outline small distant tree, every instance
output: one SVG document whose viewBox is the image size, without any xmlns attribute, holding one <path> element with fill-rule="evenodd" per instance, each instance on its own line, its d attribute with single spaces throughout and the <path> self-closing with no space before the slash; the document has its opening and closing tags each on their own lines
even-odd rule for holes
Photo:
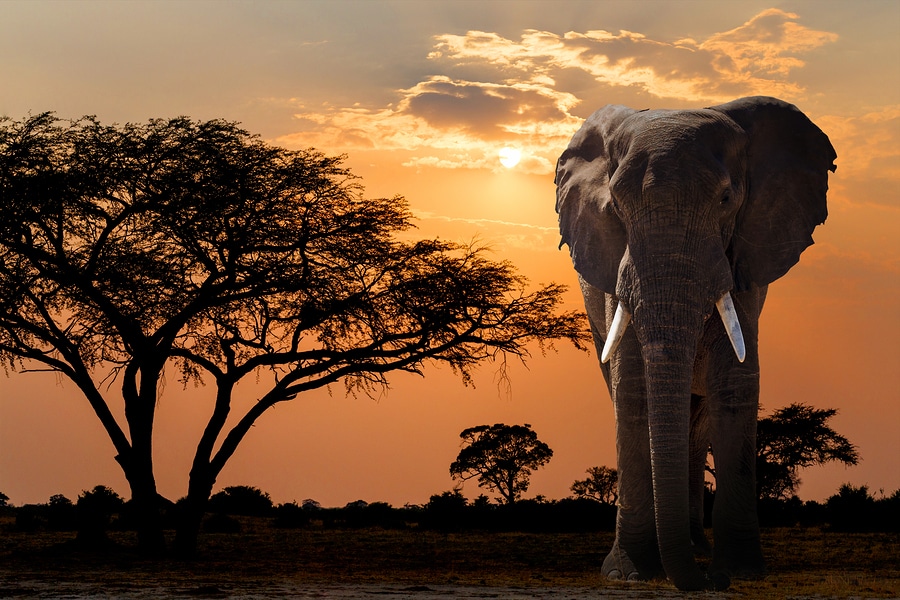
<svg viewBox="0 0 900 600">
<path fill-rule="evenodd" d="M 273 526 L 279 528 L 297 528 L 306 526 L 310 520 L 310 516 L 309 512 L 295 502 L 280 504 L 274 508 L 273 513 L 275 517 Z"/>
<path fill-rule="evenodd" d="M 313 499 L 307 498 L 302 501 L 301 506 L 304 510 L 309 511 L 317 511 L 322 509 L 321 503 Z"/>
<path fill-rule="evenodd" d="M 74 503 L 62 494 L 54 494 L 49 499 L 47 507 L 47 515 L 48 527 L 53 530 L 69 530 L 77 526 L 78 522 L 78 513 Z"/>
<path fill-rule="evenodd" d="M 4 494 L 0 491 L 0 508 L 7 507 L 9 498 Z"/>
<path fill-rule="evenodd" d="M 78 531 L 77 539 L 80 544 L 92 547 L 105 545 L 108 541 L 106 530 L 109 526 L 112 516 L 121 512 L 125 504 L 124 500 L 112 489 L 102 485 L 98 485 L 90 490 L 83 491 L 79 496 L 75 505 Z M 65 499 L 56 497 L 56 501 L 61 505 L 65 505 Z"/>
<path fill-rule="evenodd" d="M 469 428 L 461 432 L 463 447 L 450 467 L 451 478 L 465 480 L 477 477 L 479 486 L 498 493 L 506 504 L 512 504 L 517 501 L 530 485 L 530 476 L 532 471 L 546 464 L 552 458 L 553 452 L 547 444 L 539 440 L 529 424 L 515 425 L 496 424 L 491 426 L 485 425 Z"/>
<path fill-rule="evenodd" d="M 180 554 L 194 553 L 201 522 L 217 477 L 261 415 L 279 403 L 291 401 L 308 391 L 342 383 L 348 392 L 372 393 L 386 386 L 389 372 L 422 373 L 426 363 L 446 363 L 468 383 L 475 366 L 485 361 L 528 356 L 529 346 L 566 338 L 582 348 L 588 337 L 581 313 L 561 311 L 563 287 L 551 284 L 532 291 L 510 263 L 489 259 L 485 249 L 434 240 L 411 240 L 412 215 L 403 197 L 370 199 L 339 157 L 329 157 L 313 149 L 291 151 L 269 145 L 233 123 L 220 120 L 156 119 L 143 124 L 103 125 L 92 117 L 66 122 L 46 113 L 16 121 L 0 116 L 0 361 L 8 371 L 51 371 L 74 382 L 104 427 L 129 486 L 140 549 L 154 555 L 166 550 L 161 517 L 165 503 L 158 494 L 153 463 L 154 425 L 167 368 L 185 384 L 208 384 L 215 389 L 208 420 L 196 444 L 174 544 Z M 240 381 L 257 381 L 258 396 L 242 414 L 234 414 L 233 393 Z"/>
<path fill-rule="evenodd" d="M 587 468 L 588 478 L 583 480 L 576 480 L 570 488 L 576 497 L 581 498 L 589 498 L 605 504 L 615 505 L 618 497 L 617 491 L 618 487 L 617 474 L 617 470 L 604 466 Z"/>
<path fill-rule="evenodd" d="M 269 494 L 251 486 L 228 486 L 221 491 L 211 496 L 209 502 L 209 507 L 211 511 L 234 515 L 263 516 L 270 514 L 274 506 Z"/>
<path fill-rule="evenodd" d="M 856 446 L 845 437 L 834 431 L 826 422 L 838 412 L 834 409 L 819 409 L 800 403 L 794 403 L 775 411 L 769 416 L 759 420 L 757 428 L 757 481 L 759 497 L 766 499 L 787 499 L 796 495 L 796 489 L 801 481 L 797 471 L 803 468 L 835 461 L 849 465 L 856 465 L 860 459 Z"/>
<path fill-rule="evenodd" d="M 428 503 L 424 507 L 424 517 L 425 525 L 430 528 L 447 531 L 459 529 L 465 521 L 468 506 L 468 502 L 459 489 L 455 489 L 431 496 Z"/>
<path fill-rule="evenodd" d="M 872 529 L 876 512 L 876 500 L 870 493 L 867 485 L 856 487 L 849 483 L 845 483 L 840 486 L 838 493 L 828 498 L 826 502 L 827 519 L 832 529 L 838 531 L 866 531 Z"/>
</svg>

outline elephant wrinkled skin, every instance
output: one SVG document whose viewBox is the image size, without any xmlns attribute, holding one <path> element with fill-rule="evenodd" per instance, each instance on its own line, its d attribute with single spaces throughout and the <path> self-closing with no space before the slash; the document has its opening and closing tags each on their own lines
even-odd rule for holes
<svg viewBox="0 0 900 600">
<path fill-rule="evenodd" d="M 785 274 L 812 242 L 811 232 L 825 220 L 828 171 L 834 171 L 836 155 L 826 135 L 794 106 L 773 98 L 752 97 L 701 110 L 634 110 L 621 106 L 605 106 L 586 120 L 558 161 L 556 178 L 561 244 L 567 244 L 579 279 L 601 365 L 615 407 L 619 482 L 616 540 L 601 569 L 610 578 L 645 579 L 665 574 L 681 589 L 725 588 L 732 577 L 764 574 L 755 496 L 756 423 L 759 397 L 758 322 L 768 284 Z M 710 446 L 715 458 L 717 491 L 713 512 L 713 549 L 704 537 L 702 500 L 705 459 Z M 693 556 L 713 552 L 708 575 L 701 572 Z M 617 311 L 616 334 L 607 339 Z"/>
</svg>

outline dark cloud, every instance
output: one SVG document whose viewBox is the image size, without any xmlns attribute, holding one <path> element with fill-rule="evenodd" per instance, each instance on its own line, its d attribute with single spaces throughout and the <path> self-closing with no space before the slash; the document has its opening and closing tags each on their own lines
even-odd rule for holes
<svg viewBox="0 0 900 600">
<path fill-rule="evenodd" d="M 431 126 L 438 128 L 459 129 L 486 139 L 496 139 L 509 136 L 509 127 L 533 123 L 564 121 L 567 115 L 558 107 L 554 99 L 537 89 L 442 80 L 435 80 L 421 84 L 411 91 L 404 109 L 404 113 L 424 119 Z"/>
</svg>

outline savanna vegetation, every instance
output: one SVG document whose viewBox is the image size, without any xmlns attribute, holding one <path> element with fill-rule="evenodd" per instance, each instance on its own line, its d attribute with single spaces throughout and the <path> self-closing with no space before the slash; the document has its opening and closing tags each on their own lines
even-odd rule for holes
<svg viewBox="0 0 900 600">
<path fill-rule="evenodd" d="M 383 503 L 354 502 L 340 509 L 324 509 L 311 502 L 274 505 L 265 517 L 236 514 L 257 505 L 257 501 L 225 508 L 233 514 L 215 513 L 206 516 L 197 557 L 191 561 L 168 559 L 147 560 L 134 552 L 137 534 L 127 529 L 121 515 L 113 515 L 109 537 L 111 552 L 79 550 L 76 531 L 20 530 L 8 508 L 0 515 L 0 596 L 24 597 L 39 596 L 44 590 L 86 590 L 115 596 L 147 589 L 166 596 L 225 597 L 244 593 L 283 598 L 293 586 L 310 585 L 318 589 L 333 585 L 393 585 L 399 590 L 424 591 L 443 585 L 493 585 L 542 588 L 549 587 L 588 590 L 587 595 L 626 588 L 641 596 L 672 593 L 665 582 L 633 583 L 610 582 L 601 577 L 598 567 L 613 541 L 613 531 L 586 530 L 585 524 L 601 524 L 605 515 L 591 521 L 589 512 L 579 515 L 579 529 L 566 530 L 573 522 L 544 522 L 545 529 L 522 526 L 578 504 L 524 500 L 511 506 L 477 500 L 469 504 L 454 491 L 434 496 L 426 506 L 393 508 Z M 884 532 L 859 533 L 834 530 L 831 526 L 764 527 L 762 540 L 771 573 L 761 581 L 734 581 L 728 598 L 825 597 L 850 598 L 896 597 L 900 592 L 900 534 Z M 248 488 L 248 496 L 265 496 Z M 601 505 L 592 500 L 580 507 Z M 510 518 L 501 527 L 500 515 Z M 244 498 L 244 491 L 228 495 Z M 514 522 L 512 508 L 521 519 Z"/>
<path fill-rule="evenodd" d="M 528 489 L 530 471 L 548 464 L 553 452 L 529 425 L 513 426 L 500 423 L 469 428 L 460 433 L 464 445 L 450 468 L 451 475 L 478 477 L 478 485 L 495 494 L 494 500 L 483 494 L 470 502 L 458 488 L 433 495 L 426 504 L 395 507 L 383 502 L 352 501 L 343 507 L 324 508 L 313 499 L 276 505 L 267 493 L 252 486 L 229 486 L 210 496 L 202 525 L 206 533 L 240 533 L 242 516 L 263 519 L 276 529 L 356 529 L 372 527 L 401 530 L 586 533 L 615 530 L 616 470 L 604 466 L 588 468 L 586 478 L 571 485 L 573 496 L 555 501 L 544 497 L 520 498 Z M 874 495 L 867 486 L 842 485 L 826 502 L 802 501 L 790 487 L 792 494 L 763 495 L 759 501 L 760 522 L 763 527 L 819 528 L 831 532 L 900 532 L 900 489 L 889 495 L 880 490 Z M 83 492 L 74 502 L 57 493 L 45 504 L 8 507 L 6 495 L 0 494 L 6 514 L 15 517 L 7 526 L 17 531 L 77 531 L 77 543 L 95 549 L 109 542 L 105 531 L 135 531 L 140 517 L 132 500 L 126 502 L 109 488 L 98 486 Z M 859 460 L 855 447 L 826 424 L 835 411 L 813 409 L 797 403 L 772 414 L 760 423 L 765 435 L 759 456 L 775 465 L 763 473 L 773 472 L 783 481 L 799 483 L 798 470 L 818 463 L 810 459 L 796 467 L 783 462 L 797 455 L 826 457 L 833 455 L 836 442 L 843 456 Z M 162 512 L 164 525 L 177 530 L 180 506 L 189 500 L 184 497 Z M 708 526 L 715 497 L 715 488 L 710 484 L 705 498 Z M 763 476 L 761 489 L 776 488 Z"/>
<path fill-rule="evenodd" d="M 615 469 L 594 466 L 586 471 L 587 477 L 572 483 L 573 496 L 558 500 L 516 497 L 513 502 L 487 478 L 482 486 L 496 498 L 481 495 L 470 502 L 458 488 L 433 495 L 425 505 L 392 506 L 387 503 L 358 500 L 341 507 L 323 507 L 313 499 L 277 504 L 266 492 L 251 486 L 229 486 L 210 496 L 202 523 L 199 563 L 146 562 L 134 552 L 137 526 L 134 505 L 103 485 L 84 491 L 74 502 L 59 493 L 43 504 L 15 507 L 0 493 L 0 527 L 4 534 L 0 553 L 12 568 L 37 569 L 34 577 L 59 577 L 89 562 L 99 581 L 115 579 L 103 570 L 117 566 L 140 570 L 158 585 L 192 585 L 197 570 L 215 584 L 209 590 L 240 586 L 242 576 L 287 577 L 295 581 L 384 581 L 426 585 L 445 583 L 616 587 L 600 579 L 598 565 L 612 540 L 615 523 Z M 760 498 L 759 511 L 770 574 L 764 581 L 739 583 L 735 589 L 745 597 L 808 595 L 887 597 L 900 593 L 900 491 L 872 493 L 867 486 L 843 485 L 824 502 L 803 501 L 795 494 Z M 767 437 L 760 450 L 768 458 L 793 455 L 789 451 L 773 452 L 771 448 L 797 448 L 797 437 L 803 440 L 800 452 L 824 457 L 837 439 L 845 454 L 859 460 L 854 447 L 825 423 L 834 413 L 796 405 L 768 416 Z M 481 466 L 503 464 L 516 473 L 527 464 L 534 468 L 546 465 L 552 453 L 529 426 L 497 424 L 464 430 L 462 455 L 479 440 L 496 438 L 475 454 Z M 181 500 L 160 513 L 166 537 L 173 537 Z M 716 498 L 712 485 L 706 496 L 707 517 Z M 793 471 L 790 480 L 799 483 L 798 469 Z M 527 482 L 517 488 L 519 496 L 527 490 Z"/>
<path fill-rule="evenodd" d="M 385 386 L 391 371 L 421 372 L 427 363 L 447 364 L 467 383 L 476 364 L 528 355 L 530 349 L 565 339 L 582 348 L 588 337 L 582 314 L 561 311 L 563 287 L 551 284 L 531 291 L 510 263 L 490 259 L 485 249 L 440 241 L 411 239 L 412 218 L 404 198 L 369 198 L 339 157 L 329 157 L 315 150 L 291 151 L 269 145 L 231 122 L 157 118 L 144 124 L 104 125 L 91 117 L 69 122 L 45 113 L 16 121 L 0 117 L 0 361 L 6 369 L 19 372 L 49 370 L 73 381 L 93 410 L 112 443 L 130 490 L 132 519 L 142 551 L 155 556 L 166 552 L 164 518 L 177 513 L 176 552 L 191 555 L 217 476 L 261 415 L 277 404 L 294 400 L 310 390 L 341 383 L 349 393 L 367 393 Z M 183 384 L 203 382 L 216 392 L 187 477 L 187 496 L 177 507 L 157 492 L 153 458 L 155 416 L 165 369 L 178 374 Z M 262 389 L 255 403 L 227 427 L 235 386 L 249 377 Z"/>
</svg>

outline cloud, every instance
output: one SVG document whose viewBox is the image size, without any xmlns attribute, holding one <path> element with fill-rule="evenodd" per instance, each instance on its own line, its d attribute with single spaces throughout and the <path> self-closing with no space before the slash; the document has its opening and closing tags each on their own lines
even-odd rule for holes
<svg viewBox="0 0 900 600">
<path fill-rule="evenodd" d="M 549 173 L 556 162 L 546 154 L 546 147 L 563 147 L 582 121 L 569 112 L 579 102 L 574 95 L 528 82 L 494 83 L 459 81 L 442 75 L 431 77 L 408 89 L 398 91 L 400 99 L 396 105 L 380 109 L 326 107 L 299 113 L 295 117 L 307 126 L 306 130 L 276 138 L 275 143 L 289 147 L 315 146 L 342 151 L 368 150 L 411 151 L 416 155 L 404 162 L 405 166 L 450 168 L 501 169 L 497 155 L 503 146 L 514 145 L 523 152 L 519 168 L 525 172 Z"/>
<path fill-rule="evenodd" d="M 509 134 L 522 135 L 539 132 L 551 123 L 566 123 L 570 117 L 567 110 L 574 102 L 574 98 L 566 98 L 540 86 L 524 83 L 497 84 L 453 81 L 445 77 L 435 77 L 406 91 L 403 112 L 412 116 L 421 118 L 434 128 L 457 130 L 482 138 L 500 140 L 509 139 Z"/>
<path fill-rule="evenodd" d="M 709 57 L 684 44 L 670 44 L 651 40 L 638 33 L 623 31 L 615 34 L 605 31 L 569 32 L 562 36 L 546 31 L 526 30 L 518 42 L 501 38 L 495 34 L 473 31 L 463 36 L 453 35 L 436 36 L 438 50 L 431 57 L 462 63 L 471 62 L 486 62 L 504 70 L 509 77 L 519 77 L 538 84 L 553 86 L 561 71 L 571 69 L 586 73 L 600 83 L 615 86 L 638 86 L 659 97 L 695 97 L 698 83 L 706 83 L 716 74 Z"/>
<path fill-rule="evenodd" d="M 508 76 L 548 84 L 554 82 L 554 74 L 565 69 L 575 69 L 589 74 L 598 82 L 612 86 L 634 86 L 655 97 L 702 102 L 723 102 L 740 95 L 767 94 L 794 100 L 803 94 L 803 88 L 787 79 L 793 70 L 806 64 L 796 56 L 837 40 L 837 34 L 809 29 L 796 22 L 799 15 L 769 8 L 735 29 L 714 35 L 702 42 L 687 38 L 672 42 L 653 40 L 639 33 L 624 31 L 615 34 L 604 30 L 569 32 L 562 36 L 546 31 L 526 30 L 519 41 L 510 40 L 493 33 L 471 31 L 464 35 L 436 35 L 436 49 L 429 57 L 453 61 L 487 63 L 505 70 Z"/>
<path fill-rule="evenodd" d="M 661 99 L 710 104 L 722 102 L 744 95 L 763 94 L 794 100 L 806 93 L 802 86 L 790 79 L 792 72 L 805 64 L 798 56 L 837 39 L 836 34 L 812 30 L 800 24 L 798 15 L 770 8 L 738 27 L 700 41 L 686 38 L 674 41 L 654 40 L 635 32 L 594 30 L 561 34 L 530 29 L 514 40 L 492 32 L 470 31 L 462 35 L 444 34 L 435 36 L 433 50 L 426 56 L 438 73 L 397 92 L 397 102 L 381 108 L 323 106 L 303 109 L 295 115 L 305 129 L 275 140 L 284 146 L 315 146 L 346 152 L 362 150 L 401 151 L 414 155 L 405 157 L 402 164 L 412 167 L 499 169 L 497 153 L 506 144 L 522 149 L 521 171 L 546 174 L 552 172 L 559 149 L 564 146 L 583 120 L 572 112 L 579 103 L 578 90 L 563 89 L 576 73 L 609 88 L 630 89 Z M 450 73 L 467 73 L 454 78 Z"/>
<path fill-rule="evenodd" d="M 727 32 L 714 35 L 697 47 L 703 50 L 727 59 L 718 63 L 716 67 L 719 72 L 742 79 L 757 77 L 787 77 L 792 69 L 804 66 L 804 62 L 794 55 L 798 53 L 807 52 L 838 39 L 837 34 L 812 30 L 795 22 L 800 15 L 769 8 L 737 28 Z M 771 80 L 761 79 L 764 85 Z"/>
<path fill-rule="evenodd" d="M 893 105 L 858 116 L 823 116 L 815 121 L 828 135 L 838 155 L 836 177 L 831 178 L 836 184 L 837 192 L 852 190 L 852 195 L 856 201 L 900 208 L 900 105 Z"/>
</svg>

